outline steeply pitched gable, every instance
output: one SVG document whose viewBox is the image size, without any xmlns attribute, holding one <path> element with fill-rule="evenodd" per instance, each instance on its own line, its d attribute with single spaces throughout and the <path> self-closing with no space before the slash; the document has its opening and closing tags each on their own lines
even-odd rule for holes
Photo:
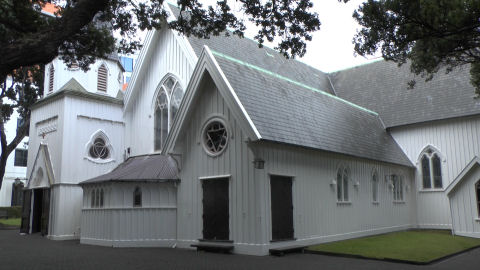
<svg viewBox="0 0 480 270">
<path fill-rule="evenodd" d="M 200 85 L 199 81 L 207 71 L 212 77 L 219 90 L 224 92 L 223 97 L 227 102 L 231 99 L 230 107 L 236 106 L 244 113 L 239 113 L 236 118 L 244 118 L 256 135 L 251 137 L 252 140 L 265 140 L 332 152 L 408 166 L 413 166 L 405 155 L 389 134 L 385 131 L 377 114 L 327 93 L 257 66 L 209 49 L 207 46 L 200 56 L 190 84 L 187 88 L 185 99 L 180 110 L 172 131 L 167 140 L 167 149 L 171 149 L 181 128 L 182 123 Z"/>
</svg>

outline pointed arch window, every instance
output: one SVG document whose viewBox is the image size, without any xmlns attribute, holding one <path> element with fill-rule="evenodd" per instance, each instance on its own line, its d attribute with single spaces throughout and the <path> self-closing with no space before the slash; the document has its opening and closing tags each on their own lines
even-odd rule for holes
<svg viewBox="0 0 480 270">
<path fill-rule="evenodd" d="M 137 186 L 134 191 L 133 196 L 133 206 L 136 207 L 141 207 L 142 205 L 142 192 L 140 188 L 140 187 Z"/>
<path fill-rule="evenodd" d="M 154 150 L 157 151 L 161 150 L 163 145 L 165 142 L 179 108 L 182 98 L 183 100 L 184 91 L 178 79 L 169 73 L 162 81 L 159 87 L 157 96 L 155 100 L 154 113 Z"/>
<path fill-rule="evenodd" d="M 348 202 L 349 200 L 349 190 L 348 186 L 349 175 L 349 171 L 347 167 L 341 166 L 337 171 L 336 184 L 337 182 L 337 201 L 340 202 Z"/>
<path fill-rule="evenodd" d="M 372 202 L 376 203 L 377 201 L 378 203 L 378 185 L 379 187 L 378 175 L 376 171 L 375 171 L 372 176 Z"/>
<path fill-rule="evenodd" d="M 443 188 L 441 161 L 440 155 L 438 151 L 431 147 L 428 147 L 422 152 L 420 160 L 421 167 L 422 181 L 423 189 L 430 189 L 432 188 L 439 189 Z"/>
<path fill-rule="evenodd" d="M 49 69 L 49 76 L 48 87 L 48 91 L 50 94 L 53 90 L 54 84 L 54 76 L 55 70 L 53 64 L 50 64 Z"/>
<path fill-rule="evenodd" d="M 102 63 L 98 69 L 97 80 L 97 91 L 106 92 L 107 90 L 108 73 L 108 69 L 106 68 L 105 64 Z"/>
<path fill-rule="evenodd" d="M 478 216 L 480 219 L 480 179 L 475 185 L 476 196 L 477 208 Z"/>
</svg>

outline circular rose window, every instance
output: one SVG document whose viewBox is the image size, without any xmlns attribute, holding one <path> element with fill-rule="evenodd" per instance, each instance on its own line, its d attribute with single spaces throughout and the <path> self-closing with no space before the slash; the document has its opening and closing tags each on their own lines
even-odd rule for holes
<svg viewBox="0 0 480 270">
<path fill-rule="evenodd" d="M 226 148 L 228 140 L 228 133 L 224 123 L 218 120 L 213 120 L 206 125 L 203 132 L 203 142 L 204 146 L 208 153 L 215 155 L 219 154 Z"/>
</svg>

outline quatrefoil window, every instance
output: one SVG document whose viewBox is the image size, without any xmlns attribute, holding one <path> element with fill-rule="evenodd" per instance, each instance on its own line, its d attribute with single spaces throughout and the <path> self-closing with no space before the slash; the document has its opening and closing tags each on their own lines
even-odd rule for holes
<svg viewBox="0 0 480 270">
<path fill-rule="evenodd" d="M 213 120 L 206 125 L 203 132 L 203 140 L 204 146 L 207 152 L 212 155 L 218 155 L 223 152 L 227 145 L 228 141 L 228 132 L 226 126 L 222 122 L 217 120 Z"/>
</svg>

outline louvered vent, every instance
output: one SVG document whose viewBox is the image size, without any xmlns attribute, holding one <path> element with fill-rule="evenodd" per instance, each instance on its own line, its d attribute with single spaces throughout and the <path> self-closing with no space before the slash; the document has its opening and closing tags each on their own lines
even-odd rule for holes
<svg viewBox="0 0 480 270">
<path fill-rule="evenodd" d="M 50 65 L 49 72 L 49 80 L 48 91 L 51 92 L 53 91 L 54 77 L 54 69 L 53 65 Z"/>
<path fill-rule="evenodd" d="M 100 91 L 106 92 L 107 90 L 107 83 L 108 71 L 104 64 L 103 64 L 99 67 L 98 72 L 98 77 L 97 86 L 97 90 Z"/>
<path fill-rule="evenodd" d="M 71 70 L 75 70 L 79 69 L 79 67 L 78 62 L 74 61 L 75 62 L 72 62 L 70 69 Z"/>
</svg>

